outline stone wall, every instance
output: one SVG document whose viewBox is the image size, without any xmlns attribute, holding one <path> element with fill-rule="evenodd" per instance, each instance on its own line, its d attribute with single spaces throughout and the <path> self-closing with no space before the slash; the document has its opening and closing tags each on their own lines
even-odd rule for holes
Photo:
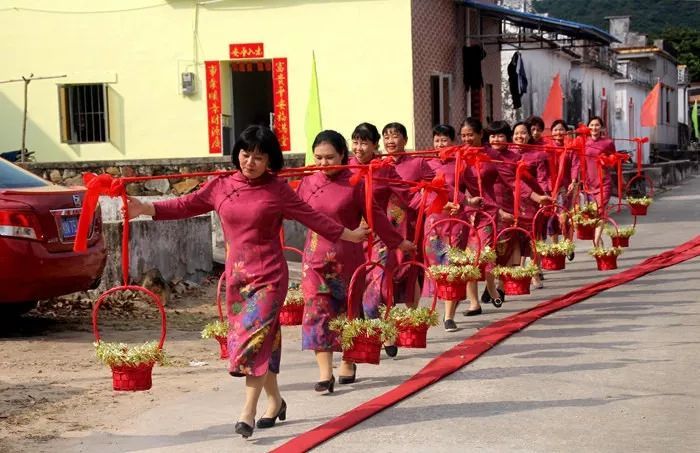
<svg viewBox="0 0 700 453">
<path fill-rule="evenodd" d="M 83 185 L 82 173 L 89 172 L 98 174 L 107 173 L 115 177 L 151 176 L 229 170 L 233 168 L 230 156 L 218 156 L 216 157 L 181 159 L 154 159 L 111 161 L 80 161 L 43 163 L 39 162 L 30 162 L 22 164 L 23 167 L 37 175 L 52 182 L 68 186 Z M 131 183 L 127 185 L 126 190 L 129 195 L 151 196 L 164 195 L 181 195 L 193 191 L 205 178 L 173 178 Z M 304 155 L 297 153 L 285 153 L 285 166 L 289 167 L 304 166 Z"/>
</svg>

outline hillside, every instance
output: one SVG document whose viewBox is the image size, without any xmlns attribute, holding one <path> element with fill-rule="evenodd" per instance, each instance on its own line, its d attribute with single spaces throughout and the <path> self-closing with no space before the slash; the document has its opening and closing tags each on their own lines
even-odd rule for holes
<svg viewBox="0 0 700 453">
<path fill-rule="evenodd" d="M 653 37 L 659 35 L 665 29 L 671 27 L 685 27 L 696 30 L 700 29 L 700 1 L 692 0 L 590 0 L 586 1 L 576 0 L 533 0 L 532 4 L 537 13 L 547 13 L 551 16 L 589 24 L 607 30 L 608 26 L 605 16 L 626 15 L 631 16 L 631 29 L 638 32 L 645 33 Z"/>
<path fill-rule="evenodd" d="M 608 25 L 605 16 L 629 15 L 631 19 L 630 30 L 649 35 L 649 39 L 662 38 L 674 45 L 679 63 L 688 66 L 691 81 L 700 81 L 700 0 L 586 0 L 533 0 L 532 5 L 538 13 L 547 13 L 551 16 L 593 25 L 607 31 Z"/>
</svg>

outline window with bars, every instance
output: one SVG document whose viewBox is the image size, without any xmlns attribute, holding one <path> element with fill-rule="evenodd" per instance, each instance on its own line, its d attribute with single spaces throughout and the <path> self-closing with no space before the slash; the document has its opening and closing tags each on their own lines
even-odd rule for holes
<svg viewBox="0 0 700 453">
<path fill-rule="evenodd" d="M 448 74 L 440 74 L 430 76 L 431 106 L 431 112 L 432 126 L 435 126 L 439 124 L 450 124 L 450 102 L 451 76 Z"/>
<path fill-rule="evenodd" d="M 107 88 L 105 84 L 77 84 L 73 85 L 59 85 L 59 102 L 61 126 L 61 141 L 65 143 L 96 143 L 109 141 L 109 130 L 108 111 Z"/>
</svg>

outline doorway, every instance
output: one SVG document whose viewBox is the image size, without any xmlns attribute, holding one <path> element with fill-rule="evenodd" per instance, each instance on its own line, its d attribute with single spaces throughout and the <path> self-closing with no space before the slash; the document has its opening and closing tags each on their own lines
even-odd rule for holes
<svg viewBox="0 0 700 453">
<path fill-rule="evenodd" d="M 231 80 L 232 86 L 232 117 L 229 126 L 229 134 L 224 133 L 225 138 L 228 134 L 232 145 L 245 128 L 251 125 L 261 125 L 272 128 L 274 107 L 273 94 L 272 67 L 271 60 L 256 60 L 258 61 L 231 62 L 232 76 Z M 230 153 L 231 145 L 223 149 Z"/>
</svg>

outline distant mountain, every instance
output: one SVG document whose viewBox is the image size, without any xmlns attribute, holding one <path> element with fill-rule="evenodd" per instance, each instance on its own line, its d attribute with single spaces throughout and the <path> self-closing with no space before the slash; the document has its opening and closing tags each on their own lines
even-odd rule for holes
<svg viewBox="0 0 700 453">
<path fill-rule="evenodd" d="M 700 1 L 696 0 L 533 0 L 532 5 L 537 13 L 549 13 L 550 16 L 579 22 L 596 26 L 607 31 L 608 25 L 605 16 L 614 16 L 627 15 L 631 16 L 630 28 L 634 31 L 647 34 L 651 37 L 657 37 L 664 29 L 672 27 L 685 27 L 696 30 L 700 29 Z"/>
</svg>

